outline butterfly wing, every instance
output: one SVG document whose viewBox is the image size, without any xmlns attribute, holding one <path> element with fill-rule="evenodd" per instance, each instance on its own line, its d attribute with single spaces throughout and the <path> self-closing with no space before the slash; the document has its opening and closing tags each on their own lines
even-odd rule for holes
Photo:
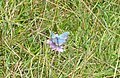
<svg viewBox="0 0 120 78">
<path fill-rule="evenodd" d="M 57 45 L 61 46 L 64 42 L 65 44 L 65 39 L 62 39 L 58 38 L 57 41 Z"/>
<path fill-rule="evenodd" d="M 64 42 L 65 44 L 65 40 L 66 40 L 69 33 L 70 32 L 66 32 L 62 33 L 62 34 L 58 36 L 57 42 L 59 46 L 63 44 Z"/>
<path fill-rule="evenodd" d="M 60 39 L 67 39 L 67 37 L 69 33 L 70 32 L 65 32 L 60 35 L 59 36 Z"/>
<path fill-rule="evenodd" d="M 50 32 L 50 34 L 51 38 L 55 38 L 56 35 L 52 32 Z"/>
<path fill-rule="evenodd" d="M 58 45 L 58 38 L 57 40 L 58 34 L 54 34 L 53 32 L 50 32 L 51 37 L 51 41 L 57 45 Z"/>
<path fill-rule="evenodd" d="M 66 40 L 69 33 L 70 32 L 65 32 L 61 34 L 58 36 L 58 34 L 55 34 L 52 32 L 50 33 L 52 42 L 55 43 L 55 44 L 61 46 L 64 42 L 65 44 L 65 40 Z"/>
</svg>

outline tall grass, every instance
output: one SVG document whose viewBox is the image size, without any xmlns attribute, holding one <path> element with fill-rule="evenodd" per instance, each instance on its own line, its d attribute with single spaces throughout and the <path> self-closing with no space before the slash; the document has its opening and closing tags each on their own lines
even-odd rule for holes
<svg viewBox="0 0 120 78">
<path fill-rule="evenodd" d="M 120 0 L 19 0 L 0 0 L 0 27 L 2 32 L 0 34 L 1 39 L 0 42 L 2 46 L 0 48 L 0 78 L 120 78 L 120 9 L 119 4 L 120 6 Z M 64 45 L 64 52 L 60 53 L 51 50 L 48 44 L 46 44 L 46 40 L 50 37 L 49 31 L 53 31 L 59 34 L 68 30 L 70 33 L 66 42 Z"/>
</svg>

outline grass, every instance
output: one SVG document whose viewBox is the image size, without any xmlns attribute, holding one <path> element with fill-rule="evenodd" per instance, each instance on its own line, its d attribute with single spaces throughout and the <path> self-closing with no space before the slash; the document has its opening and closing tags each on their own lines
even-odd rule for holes
<svg viewBox="0 0 120 78">
<path fill-rule="evenodd" d="M 22 1 L 16 0 L 1 0 L 0 3 L 0 41 L 1 44 L 0 49 L 0 78 L 120 78 L 120 5 L 120 0 L 51 0 L 20 0 Z M 51 50 L 48 44 L 46 44 L 46 40 L 50 37 L 49 31 L 53 31 L 60 34 L 63 32 L 68 31 L 70 32 L 67 41 L 64 45 L 64 52 L 60 53 Z"/>
</svg>

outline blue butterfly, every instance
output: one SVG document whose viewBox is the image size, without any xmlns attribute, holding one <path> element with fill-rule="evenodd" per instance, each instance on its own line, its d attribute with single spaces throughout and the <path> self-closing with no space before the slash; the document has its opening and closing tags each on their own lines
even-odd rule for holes
<svg viewBox="0 0 120 78">
<path fill-rule="evenodd" d="M 64 42 L 65 44 L 65 40 L 66 40 L 69 33 L 70 32 L 65 32 L 59 35 L 57 34 L 55 34 L 52 32 L 50 33 L 52 42 L 59 46 L 61 46 Z"/>
</svg>

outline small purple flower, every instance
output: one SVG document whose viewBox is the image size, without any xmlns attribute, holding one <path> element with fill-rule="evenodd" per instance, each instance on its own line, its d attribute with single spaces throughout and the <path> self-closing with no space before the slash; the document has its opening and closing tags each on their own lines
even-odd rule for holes
<svg viewBox="0 0 120 78">
<path fill-rule="evenodd" d="M 47 42 L 47 44 L 49 44 L 51 49 L 59 52 L 63 52 L 63 46 L 59 46 L 54 43 L 53 43 L 51 39 L 48 39 Z"/>
</svg>

